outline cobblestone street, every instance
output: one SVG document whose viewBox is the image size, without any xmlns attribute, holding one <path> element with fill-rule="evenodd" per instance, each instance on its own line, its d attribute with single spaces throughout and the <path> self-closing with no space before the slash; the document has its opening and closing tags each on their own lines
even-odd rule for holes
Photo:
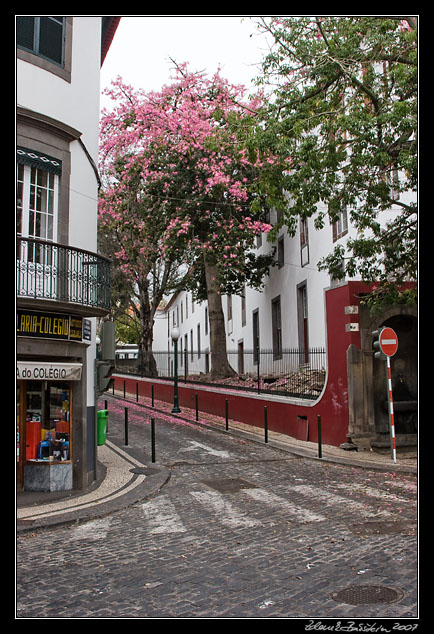
<svg viewBox="0 0 434 634">
<path fill-rule="evenodd" d="M 19 536 L 17 548 L 17 618 L 310 618 L 417 619 L 417 590 L 416 477 L 412 475 L 342 466 L 302 458 L 233 435 L 192 425 L 157 421 L 156 463 L 170 467 L 171 477 L 159 494 L 144 502 L 93 521 Z M 130 415 L 129 449 L 150 465 L 149 425 Z M 108 438 L 124 450 L 122 416 L 111 411 Z"/>
</svg>

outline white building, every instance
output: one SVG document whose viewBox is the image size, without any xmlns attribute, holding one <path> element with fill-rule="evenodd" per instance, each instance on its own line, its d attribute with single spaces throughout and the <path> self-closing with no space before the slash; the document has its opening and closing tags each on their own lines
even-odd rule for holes
<svg viewBox="0 0 434 634">
<path fill-rule="evenodd" d="M 17 67 L 16 72 L 17 195 L 17 435 L 17 489 L 46 490 L 85 488 L 96 476 L 96 447 L 94 365 L 96 345 L 96 319 L 109 313 L 109 262 L 97 254 L 98 147 L 100 98 L 100 69 L 120 19 L 109 16 L 16 16 Z"/>
</svg>

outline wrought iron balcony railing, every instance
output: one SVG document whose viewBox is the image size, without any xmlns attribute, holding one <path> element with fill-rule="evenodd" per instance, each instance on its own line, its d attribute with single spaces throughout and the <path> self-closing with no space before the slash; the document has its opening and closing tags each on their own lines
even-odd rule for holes
<svg viewBox="0 0 434 634">
<path fill-rule="evenodd" d="M 39 239 L 27 238 L 17 236 L 17 298 L 32 298 L 36 300 L 52 300 L 69 303 L 96 310 L 96 314 L 110 310 L 110 271 L 111 261 L 107 258 L 98 254 L 64 245 Z"/>
</svg>

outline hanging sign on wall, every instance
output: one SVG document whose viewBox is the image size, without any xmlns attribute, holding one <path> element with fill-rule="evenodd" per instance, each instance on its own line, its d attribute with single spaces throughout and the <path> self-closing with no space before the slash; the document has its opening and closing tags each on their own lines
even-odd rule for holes
<svg viewBox="0 0 434 634">
<path fill-rule="evenodd" d="M 82 318 L 80 317 L 63 314 L 35 312 L 36 311 L 17 310 L 17 336 L 35 337 L 66 340 L 82 341 Z"/>
<path fill-rule="evenodd" d="M 17 374 L 16 378 L 22 380 L 40 380 L 65 381 L 80 380 L 82 372 L 82 363 L 68 363 L 28 361 L 17 361 Z"/>
</svg>

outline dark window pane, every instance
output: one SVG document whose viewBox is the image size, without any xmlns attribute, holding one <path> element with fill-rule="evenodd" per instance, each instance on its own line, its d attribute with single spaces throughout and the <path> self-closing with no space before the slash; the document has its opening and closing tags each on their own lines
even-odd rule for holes
<svg viewBox="0 0 434 634">
<path fill-rule="evenodd" d="M 50 17 L 40 17 L 40 30 L 39 53 L 44 56 L 54 61 L 59 64 L 62 64 L 63 60 L 63 19 L 61 23 Z"/>
<path fill-rule="evenodd" d="M 32 51 L 34 47 L 34 26 L 35 18 L 26 16 L 27 17 L 17 17 L 16 26 L 16 31 L 17 45 L 24 47 Z"/>
</svg>

